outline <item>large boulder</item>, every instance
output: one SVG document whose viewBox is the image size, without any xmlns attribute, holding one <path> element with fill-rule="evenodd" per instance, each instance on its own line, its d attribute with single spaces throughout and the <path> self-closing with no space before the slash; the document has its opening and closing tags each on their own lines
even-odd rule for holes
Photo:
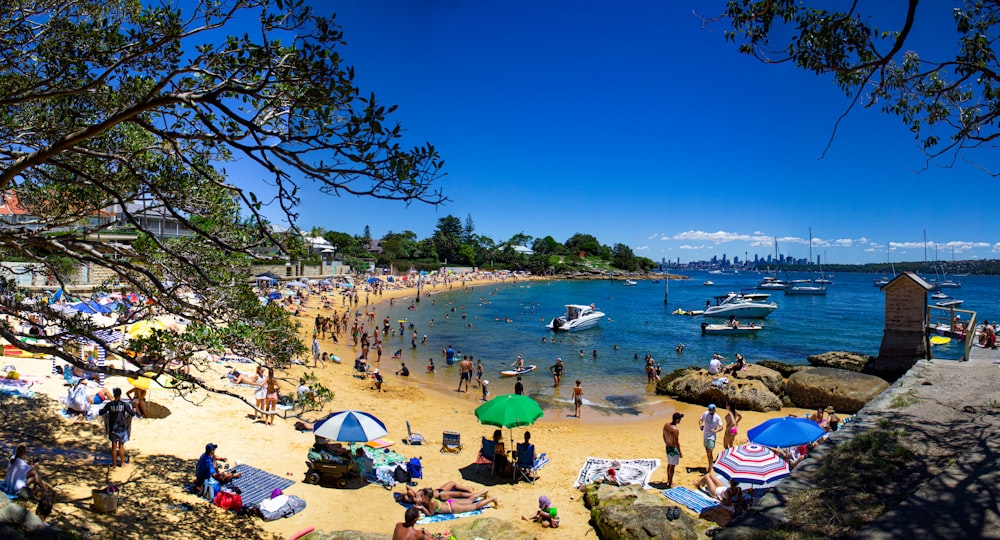
<svg viewBox="0 0 1000 540">
<path fill-rule="evenodd" d="M 467 538 L 471 539 L 478 538 L 496 540 L 534 540 L 536 536 L 527 532 L 511 522 L 491 517 L 483 517 L 471 522 L 460 523 L 451 527 L 451 535 L 458 539 Z"/>
<path fill-rule="evenodd" d="M 798 365 L 792 365 L 772 360 L 761 360 L 756 362 L 756 364 L 778 372 L 782 377 L 787 378 L 804 366 Z"/>
<path fill-rule="evenodd" d="M 808 361 L 812 366 L 819 367 L 826 367 L 835 368 L 857 372 L 862 372 L 865 366 L 876 357 L 859 353 L 841 351 L 833 351 L 831 352 L 808 356 Z"/>
<path fill-rule="evenodd" d="M 596 483 L 588 485 L 584 498 L 585 505 L 591 510 L 591 517 L 598 538 L 602 540 L 646 540 L 650 539 L 663 540 L 695 540 L 699 538 L 699 532 L 708 528 L 709 524 L 682 511 L 679 519 L 669 521 L 666 517 L 668 508 L 677 505 L 672 501 L 634 485 L 620 487 L 607 484 Z"/>
<path fill-rule="evenodd" d="M 661 376 L 660 380 L 656 383 L 655 392 L 658 395 L 669 395 L 667 388 L 672 381 L 678 378 L 693 372 L 697 372 L 700 368 L 692 367 L 683 367 L 685 368 L 680 368 L 668 374 Z"/>
<path fill-rule="evenodd" d="M 789 378 L 786 387 L 786 394 L 797 407 L 806 408 L 814 408 L 832 406 L 837 412 L 853 414 L 859 410 L 869 401 L 888 388 L 889 384 L 881 378 L 852 371 L 825 367 L 808 367 L 800 370 Z"/>
<path fill-rule="evenodd" d="M 736 373 L 731 379 L 737 378 L 741 380 L 756 380 L 762 383 L 773 393 L 780 396 L 784 390 L 784 382 L 782 374 L 772 369 L 756 364 L 747 364 L 746 369 Z"/>
<path fill-rule="evenodd" d="M 781 409 L 781 400 L 761 380 L 751 380 L 740 378 L 729 377 L 730 385 L 720 387 L 712 384 L 714 380 L 721 376 L 709 374 L 706 370 L 693 370 L 669 382 L 665 387 L 665 393 L 685 402 L 706 405 L 714 403 L 723 408 L 728 400 L 732 400 L 738 409 L 765 412 L 775 411 Z"/>
</svg>

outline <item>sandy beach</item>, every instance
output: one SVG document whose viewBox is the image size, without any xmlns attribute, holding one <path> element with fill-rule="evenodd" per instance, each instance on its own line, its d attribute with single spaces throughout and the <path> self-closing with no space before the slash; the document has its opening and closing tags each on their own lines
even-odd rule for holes
<svg viewBox="0 0 1000 540">
<path fill-rule="evenodd" d="M 219 445 L 217 454 L 296 481 L 286 492 L 308 502 L 305 512 L 266 524 L 255 517 L 253 525 L 281 539 L 310 527 L 328 531 L 349 529 L 389 534 L 405 510 L 379 485 L 340 489 L 303 484 L 307 451 L 314 441 L 312 434 L 294 430 L 295 418 L 277 419 L 272 426 L 252 421 L 252 409 L 237 399 L 201 392 L 183 399 L 166 390 L 152 390 L 150 401 L 169 410 L 166 418 L 135 420 L 128 448 L 131 463 L 120 469 L 86 460 L 87 456 L 109 453 L 99 421 L 71 421 L 58 416 L 57 405 L 39 396 L 33 399 L 5 398 L 5 404 L 19 399 L 18 407 L 51 409 L 42 417 L 55 419 L 40 432 L 37 426 L 18 426 L 17 418 L 7 418 L 1 441 L 8 446 L 26 441 L 31 449 L 56 446 L 67 451 L 42 461 L 41 472 L 56 485 L 56 507 L 51 522 L 113 538 L 186 538 L 207 519 L 222 527 L 215 535 L 237 530 L 237 519 L 181 491 L 183 480 L 193 478 L 194 464 L 208 442 Z M 581 419 L 568 416 L 572 410 L 553 409 L 529 429 L 538 452 L 546 452 L 550 459 L 535 484 L 488 478 L 472 468 L 483 436 L 489 436 L 495 428 L 480 425 L 472 411 L 482 402 L 474 381 L 469 393 L 457 393 L 458 373 L 438 377 L 440 384 L 429 387 L 393 374 L 399 367 L 386 350 L 380 368 L 387 376 L 382 392 L 375 392 L 370 381 L 351 376 L 357 351 L 342 338 L 340 344 L 322 340 L 321 348 L 343 359 L 316 370 L 298 365 L 281 374 L 284 392 L 294 392 L 299 375 L 312 370 L 336 396 L 322 413 L 307 413 L 304 418 L 311 421 L 335 410 L 354 409 L 372 413 L 386 424 L 395 452 L 422 459 L 424 476 L 417 487 L 437 487 L 450 480 L 484 490 L 499 498 L 500 508 L 486 510 L 483 515 L 512 521 L 541 538 L 583 538 L 590 529 L 588 515 L 573 484 L 587 457 L 622 459 L 657 458 L 663 462 L 650 479 L 654 488 L 665 488 L 666 466 L 661 430 L 675 410 L 686 415 L 680 425 L 683 456 L 673 483 L 690 486 L 699 478 L 685 468 L 707 466 L 697 421 L 705 408 L 666 400 L 644 407 L 638 416 L 613 416 L 584 407 Z M 37 393 L 57 400 L 66 394 L 63 378 L 52 375 L 49 361 L 4 357 L 3 364 L 13 364 L 20 373 L 45 379 L 33 386 Z M 88 510 L 91 489 L 103 487 L 108 480 L 122 485 L 123 506 L 115 517 L 96 514 Z M 519 518 L 534 513 L 539 495 L 549 495 L 563 520 L 560 529 L 548 530 Z M 252 399 L 253 388 L 226 387 L 223 375 L 230 364 L 217 363 L 198 377 Z M 787 409 L 769 414 L 744 412 L 737 443 L 745 441 L 745 431 L 768 418 L 803 411 Z M 309 343 L 316 314 L 330 314 L 315 301 L 301 315 L 303 341 Z M 443 431 L 459 432 L 465 449 L 459 454 L 439 453 Z M 407 421 L 430 442 L 422 446 L 403 445 Z M 378 300 L 413 298 L 415 289 L 389 290 Z M 446 532 L 455 521 L 426 525 L 428 532 Z M 111 377 L 106 385 L 129 388 L 124 379 Z M 497 282 L 481 279 L 465 286 L 493 286 Z M 512 435 L 519 441 L 526 428 L 517 428 Z M 376 306 L 376 320 L 382 320 L 382 306 Z M 197 512 L 187 510 L 183 503 L 197 507 Z M 568 392 L 573 381 L 562 381 Z M 503 430 L 508 446 L 510 433 Z"/>
</svg>

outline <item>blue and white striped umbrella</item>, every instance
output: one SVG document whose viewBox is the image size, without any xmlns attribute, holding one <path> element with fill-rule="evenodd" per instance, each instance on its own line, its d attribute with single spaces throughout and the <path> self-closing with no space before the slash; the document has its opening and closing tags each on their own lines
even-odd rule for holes
<svg viewBox="0 0 1000 540">
<path fill-rule="evenodd" d="M 383 422 L 369 413 L 351 410 L 347 410 L 331 414 L 314 424 L 314 435 L 335 441 L 351 443 L 356 442 L 367 442 L 387 435 L 387 430 Z"/>
<path fill-rule="evenodd" d="M 757 444 L 750 443 L 725 449 L 719 456 L 713 467 L 714 471 L 728 480 L 734 480 L 744 485 L 763 487 L 771 486 L 789 475 L 790 471 L 787 463 L 768 448 Z"/>
</svg>

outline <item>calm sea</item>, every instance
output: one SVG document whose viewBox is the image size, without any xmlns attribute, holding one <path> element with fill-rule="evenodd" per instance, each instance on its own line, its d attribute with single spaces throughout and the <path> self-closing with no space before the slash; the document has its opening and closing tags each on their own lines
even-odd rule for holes
<svg viewBox="0 0 1000 540">
<path fill-rule="evenodd" d="M 441 291 L 422 299 L 415 310 L 407 309 L 413 298 L 397 302 L 390 315 L 393 321 L 406 318 L 421 336 L 428 335 L 428 344 L 410 347 L 410 329 L 405 336 L 390 336 L 386 342 L 383 360 L 400 347 L 416 378 L 443 387 L 458 385 L 457 365 L 446 367 L 441 349 L 450 344 L 461 353 L 483 359 L 492 394 L 512 393 L 514 379 L 499 376 L 519 355 L 539 369 L 523 377 L 527 393 L 548 407 L 566 405 L 575 379 L 582 379 L 590 405 L 630 410 L 635 404 L 656 399 L 652 386 L 646 384 L 643 357 L 649 353 L 661 365 L 664 375 L 684 366 L 706 366 L 715 351 L 730 359 L 739 351 L 750 361 L 775 360 L 791 364 L 806 364 L 808 355 L 837 350 L 877 355 L 883 330 L 884 294 L 871 283 L 879 276 L 867 274 L 836 274 L 826 296 L 785 296 L 780 290 L 770 298 L 780 307 L 763 321 L 764 329 L 753 336 L 701 336 L 700 323 L 722 320 L 671 314 L 675 309 L 700 309 L 714 296 L 755 286 L 762 276 L 757 274 L 717 275 L 695 272 L 686 280 L 669 281 L 668 303 L 664 304 L 665 282 L 639 281 L 638 286 L 625 286 L 619 281 L 539 281 L 495 284 L 468 290 Z M 959 278 L 963 288 L 944 290 L 948 295 L 965 300 L 961 308 L 976 311 L 980 320 L 1000 317 L 1000 276 L 968 276 Z M 569 334 L 554 334 L 544 326 L 550 319 L 563 313 L 565 303 L 594 304 L 608 316 L 597 328 Z M 548 368 L 561 356 L 567 367 L 561 387 L 554 390 Z M 958 345 L 935 347 L 936 358 L 955 358 L 962 355 Z M 430 377 L 423 368 L 433 356 L 438 371 Z M 675 351 L 679 342 L 686 345 L 682 354 Z M 788 279 L 813 277 L 790 273 Z M 714 286 L 702 285 L 710 278 Z M 395 366 L 390 359 L 385 368 Z"/>
</svg>

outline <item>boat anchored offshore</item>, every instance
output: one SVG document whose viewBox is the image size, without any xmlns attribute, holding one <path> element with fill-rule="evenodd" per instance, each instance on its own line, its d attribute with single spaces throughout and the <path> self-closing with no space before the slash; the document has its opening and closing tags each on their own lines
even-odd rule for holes
<svg viewBox="0 0 1000 540">
<path fill-rule="evenodd" d="M 596 326 L 605 316 L 604 312 L 597 311 L 593 304 L 588 306 L 584 305 L 575 305 L 571 304 L 566 306 L 566 315 L 554 318 L 546 327 L 554 331 L 577 331 Z"/>
<path fill-rule="evenodd" d="M 703 322 L 701 326 L 702 335 L 743 335 L 754 334 L 764 327 L 755 323 L 734 325 L 730 324 L 711 324 Z"/>
<path fill-rule="evenodd" d="M 737 319 L 742 318 L 765 318 L 779 306 L 774 302 L 767 303 L 747 298 L 737 293 L 729 293 L 728 295 L 715 297 L 716 301 L 716 305 L 706 307 L 702 316 L 709 317 L 721 317 L 728 318 L 734 315 Z"/>
</svg>

